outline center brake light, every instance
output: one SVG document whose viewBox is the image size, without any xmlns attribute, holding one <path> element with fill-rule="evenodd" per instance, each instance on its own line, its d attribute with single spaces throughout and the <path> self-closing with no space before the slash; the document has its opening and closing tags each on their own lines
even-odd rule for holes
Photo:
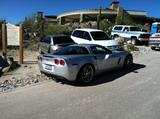
<svg viewBox="0 0 160 119">
<path fill-rule="evenodd" d="M 55 59 L 54 61 L 56 65 L 60 65 L 59 64 L 64 66 L 65 65 L 65 61 L 63 60 Z"/>
</svg>

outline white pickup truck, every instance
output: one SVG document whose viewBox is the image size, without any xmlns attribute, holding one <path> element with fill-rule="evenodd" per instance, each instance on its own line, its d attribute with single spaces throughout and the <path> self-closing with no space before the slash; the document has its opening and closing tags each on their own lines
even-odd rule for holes
<svg viewBox="0 0 160 119">
<path fill-rule="evenodd" d="M 134 45 L 139 43 L 140 42 L 148 42 L 148 41 L 150 34 L 150 33 L 142 31 L 141 30 L 140 28 L 136 26 L 124 25 L 115 25 L 112 30 L 111 35 L 113 38 L 120 37 L 126 38 L 128 40 L 126 41 L 131 41 L 132 45 L 133 43 Z"/>
</svg>

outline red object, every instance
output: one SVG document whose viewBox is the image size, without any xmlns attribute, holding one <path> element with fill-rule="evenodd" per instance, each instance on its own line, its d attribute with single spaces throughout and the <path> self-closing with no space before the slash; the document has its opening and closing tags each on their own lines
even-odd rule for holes
<svg viewBox="0 0 160 119">
<path fill-rule="evenodd" d="M 151 36 L 150 35 L 149 40 L 159 39 L 160 41 L 160 36 Z"/>
<path fill-rule="evenodd" d="M 62 65 L 65 65 L 65 61 L 64 60 L 60 60 L 56 59 L 54 61 L 56 65 L 60 65 L 58 64 Z"/>
<path fill-rule="evenodd" d="M 41 61 L 42 63 L 42 59 L 43 60 L 41 56 L 39 56 L 37 57 L 38 61 Z"/>
<path fill-rule="evenodd" d="M 55 64 L 57 64 L 57 65 L 61 62 L 57 59 L 54 60 Z"/>
<path fill-rule="evenodd" d="M 65 61 L 64 60 L 60 60 L 60 64 L 63 65 L 65 65 Z"/>
</svg>

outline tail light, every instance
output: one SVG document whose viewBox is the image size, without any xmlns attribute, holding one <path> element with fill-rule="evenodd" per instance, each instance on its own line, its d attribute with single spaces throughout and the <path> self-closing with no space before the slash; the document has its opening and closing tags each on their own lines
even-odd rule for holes
<svg viewBox="0 0 160 119">
<path fill-rule="evenodd" d="M 65 61 L 64 60 L 60 60 L 60 64 L 63 65 L 65 65 Z"/>
<path fill-rule="evenodd" d="M 54 61 L 56 65 L 60 65 L 58 64 L 62 65 L 65 65 L 65 61 L 64 60 L 60 60 L 56 59 Z"/>
<path fill-rule="evenodd" d="M 41 61 L 42 63 L 42 59 L 43 60 L 41 56 L 39 56 L 37 57 L 38 61 Z"/>
<path fill-rule="evenodd" d="M 57 59 L 54 60 L 55 64 L 57 64 L 57 65 L 61 62 Z"/>
</svg>

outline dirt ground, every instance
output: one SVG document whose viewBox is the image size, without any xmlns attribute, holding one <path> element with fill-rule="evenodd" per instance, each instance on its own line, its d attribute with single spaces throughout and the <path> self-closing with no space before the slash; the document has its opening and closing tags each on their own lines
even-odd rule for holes
<svg viewBox="0 0 160 119">
<path fill-rule="evenodd" d="M 40 74 L 39 70 L 38 69 L 37 60 L 38 52 L 34 51 L 24 50 L 24 64 L 20 65 L 20 67 L 18 67 L 12 71 L 10 71 L 6 73 L 1 77 L 0 76 L 0 81 L 9 79 L 14 78 L 21 78 L 25 77 L 29 75 L 35 75 Z M 10 51 L 6 54 L 10 57 L 13 57 L 16 62 L 18 62 L 19 58 L 18 54 L 18 50 L 14 50 Z"/>
</svg>

